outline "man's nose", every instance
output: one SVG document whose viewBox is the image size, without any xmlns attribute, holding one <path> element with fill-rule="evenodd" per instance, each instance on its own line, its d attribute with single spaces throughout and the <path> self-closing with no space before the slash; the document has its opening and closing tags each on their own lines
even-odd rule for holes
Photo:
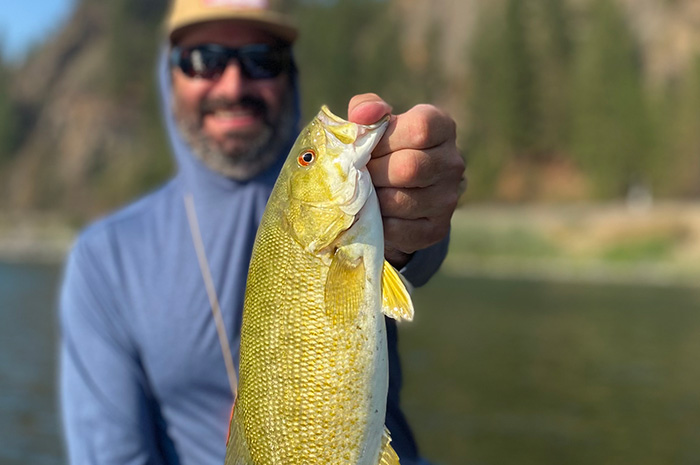
<svg viewBox="0 0 700 465">
<path fill-rule="evenodd" d="M 236 98 L 245 93 L 245 89 L 248 83 L 248 79 L 243 74 L 240 64 L 237 60 L 233 59 L 228 62 L 228 63 L 223 73 L 216 82 L 216 90 L 217 94 L 231 98 Z"/>
</svg>

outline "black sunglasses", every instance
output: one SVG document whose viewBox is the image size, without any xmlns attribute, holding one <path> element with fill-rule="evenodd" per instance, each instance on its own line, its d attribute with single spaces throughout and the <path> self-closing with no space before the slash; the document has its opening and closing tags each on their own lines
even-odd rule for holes
<svg viewBox="0 0 700 465">
<path fill-rule="evenodd" d="M 244 76 L 251 79 L 267 79 L 275 77 L 292 68 L 291 51 L 289 47 L 282 47 L 263 44 L 251 44 L 236 48 L 230 48 L 215 44 L 203 44 L 187 48 L 173 47 L 170 53 L 170 63 L 172 67 L 179 67 L 183 73 L 190 77 L 197 77 L 207 79 L 215 79 L 221 76 L 232 59 L 237 60 Z"/>
</svg>

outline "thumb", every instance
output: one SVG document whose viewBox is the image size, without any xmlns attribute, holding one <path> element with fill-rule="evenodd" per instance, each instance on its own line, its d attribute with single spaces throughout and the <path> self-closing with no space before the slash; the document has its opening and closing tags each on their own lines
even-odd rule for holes
<svg viewBox="0 0 700 465">
<path fill-rule="evenodd" d="M 355 123 L 368 125 L 377 122 L 384 116 L 391 113 L 392 109 L 390 105 L 383 100 L 378 95 L 371 93 L 355 95 L 350 101 L 348 107 L 348 120 Z"/>
</svg>

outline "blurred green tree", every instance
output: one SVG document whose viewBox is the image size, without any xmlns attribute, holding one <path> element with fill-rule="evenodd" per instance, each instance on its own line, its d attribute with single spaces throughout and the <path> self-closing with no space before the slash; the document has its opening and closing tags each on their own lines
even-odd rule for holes
<svg viewBox="0 0 700 465">
<path fill-rule="evenodd" d="M 537 137 L 535 148 L 546 156 L 555 153 L 560 154 L 566 151 L 571 121 L 571 69 L 574 52 L 572 16 L 567 3 L 560 0 L 540 0 L 533 2 L 534 24 L 532 28 L 533 58 L 536 65 L 536 102 L 537 126 L 535 130 Z"/>
<path fill-rule="evenodd" d="M 581 41 L 577 55 L 574 81 L 572 150 L 577 160 L 593 182 L 598 196 L 602 198 L 618 197 L 626 194 L 630 187 L 639 183 L 649 189 L 655 183 L 653 154 L 656 137 L 643 84 L 640 53 L 623 15 L 616 3 L 610 0 L 593 0 L 590 10 L 590 19 Z"/>
<path fill-rule="evenodd" d="M 569 120 L 570 65 L 573 49 L 568 22 L 568 12 L 558 0 L 507 0 L 502 10 L 498 4 L 485 8 L 469 57 L 472 71 L 472 86 L 467 98 L 468 112 L 471 116 L 469 133 L 466 138 L 471 173 L 470 198 L 493 197 L 501 170 L 512 160 L 518 159 L 530 163 L 563 151 L 567 135 Z"/>
<path fill-rule="evenodd" d="M 117 0 L 104 5 L 106 11 L 110 64 L 105 80 L 107 91 L 113 100 L 124 102 L 126 108 L 130 108 L 134 136 L 139 142 L 132 147 L 137 153 L 119 163 L 102 166 L 89 181 L 99 193 L 100 200 L 107 204 L 118 204 L 124 202 L 125 192 L 129 196 L 149 189 L 163 181 L 172 171 L 172 161 L 162 127 L 159 99 L 154 75 L 158 54 L 162 44 L 162 23 L 169 0 Z"/>
<path fill-rule="evenodd" d="M 645 87 L 640 48 L 616 0 L 563 1 L 559 0 L 502 0 L 482 5 L 466 58 L 467 80 L 458 84 L 447 81 L 441 45 L 450 39 L 438 19 L 432 19 L 419 47 L 407 49 L 401 38 L 410 33 L 394 0 L 290 0 L 290 6 L 302 31 L 296 51 L 305 121 L 324 103 L 344 117 L 348 98 L 357 93 L 375 91 L 391 102 L 398 113 L 419 102 L 463 102 L 466 123 L 460 124 L 462 147 L 469 158 L 470 199 L 493 199 L 509 173 L 515 172 L 525 184 L 522 201 L 542 183 L 541 173 L 552 161 L 583 170 L 602 199 L 623 196 L 631 184 L 640 183 L 665 196 L 700 195 L 700 134 L 696 129 L 700 123 L 700 63 L 679 75 L 660 93 Z M 95 204 L 115 205 L 161 182 L 173 170 L 162 128 L 153 73 L 161 39 L 161 22 L 168 0 L 116 0 L 106 3 L 99 0 L 80 0 L 80 6 L 89 6 L 90 13 L 74 20 L 94 23 L 90 43 L 96 47 L 107 46 L 92 57 L 103 57 L 94 75 L 84 81 L 91 91 L 107 101 L 115 116 L 109 130 L 117 132 L 127 155 L 103 153 L 90 154 L 88 179 L 80 180 L 94 195 Z M 9 90 L 12 70 L 0 63 L 0 159 L 7 159 L 24 142 L 22 132 L 31 115 L 24 106 L 18 109 Z M 55 202 L 62 196 L 50 194 L 47 201 Z"/>
<path fill-rule="evenodd" d="M 0 53 L 0 166 L 10 160 L 17 147 L 20 138 L 19 133 L 20 128 L 16 105 L 12 98 L 12 94 L 10 89 L 12 76 L 10 67 Z"/>
<path fill-rule="evenodd" d="M 510 148 L 516 155 L 527 153 L 536 144 L 537 136 L 536 72 L 531 43 L 531 36 L 530 23 L 528 15 L 531 2 L 524 0 L 507 0 L 506 4 L 504 28 L 501 33 L 503 42 L 500 52 L 502 59 L 501 63 L 503 84 L 502 93 L 503 105 L 506 110 L 504 116 L 504 133 L 508 140 Z"/>
<path fill-rule="evenodd" d="M 395 16 L 391 14 L 389 2 L 374 0 L 338 0 L 334 1 L 308 0 L 298 2 L 295 14 L 302 32 L 296 50 L 300 76 L 304 118 L 309 119 L 324 102 L 335 112 L 341 116 L 345 115 L 349 98 L 360 92 L 376 92 L 392 103 L 396 112 L 408 108 L 424 90 L 416 87 L 420 80 L 418 76 L 410 73 L 405 64 L 399 40 L 399 25 Z"/>
<path fill-rule="evenodd" d="M 472 48 L 468 50 L 467 60 L 472 64 L 471 87 L 466 99 L 470 123 L 465 137 L 467 158 L 470 175 L 469 197 L 473 199 L 491 198 L 501 169 L 511 154 L 511 148 L 506 135 L 506 128 L 508 123 L 509 103 L 504 93 L 507 81 L 505 76 L 506 71 L 503 65 L 506 45 L 503 39 L 504 22 L 501 12 L 492 6 L 482 12 Z"/>
<path fill-rule="evenodd" d="M 109 38 L 109 70 L 106 81 L 109 87 L 109 91 L 117 98 L 141 98 L 153 82 L 153 73 L 155 60 L 162 35 L 162 22 L 167 5 L 167 0 L 114 0 L 104 5 L 106 9 L 104 15 L 107 22 Z"/>
<path fill-rule="evenodd" d="M 700 195 L 700 126 L 700 57 L 696 57 L 689 69 L 669 84 L 662 95 L 659 114 L 655 120 L 662 134 L 663 139 L 655 155 L 660 173 L 663 177 L 662 194 L 672 196 L 687 197 Z"/>
</svg>

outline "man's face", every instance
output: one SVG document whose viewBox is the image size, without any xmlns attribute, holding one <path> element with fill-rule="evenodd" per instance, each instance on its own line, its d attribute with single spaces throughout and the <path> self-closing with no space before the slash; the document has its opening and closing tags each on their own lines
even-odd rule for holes
<svg viewBox="0 0 700 465">
<path fill-rule="evenodd" d="M 212 169 L 234 179 L 248 179 L 258 174 L 273 164 L 294 130 L 293 95 L 289 72 L 284 72 L 276 77 L 264 79 L 250 79 L 243 74 L 236 59 L 230 61 L 222 76 L 211 79 L 189 77 L 178 67 L 173 68 L 172 73 L 175 118 L 180 129 L 197 156 Z M 183 48 L 205 44 L 215 44 L 234 48 L 250 44 L 275 44 L 275 39 L 265 32 L 253 26 L 241 23 L 232 28 L 231 23 L 215 22 L 192 27 L 180 40 L 177 45 Z"/>
</svg>

